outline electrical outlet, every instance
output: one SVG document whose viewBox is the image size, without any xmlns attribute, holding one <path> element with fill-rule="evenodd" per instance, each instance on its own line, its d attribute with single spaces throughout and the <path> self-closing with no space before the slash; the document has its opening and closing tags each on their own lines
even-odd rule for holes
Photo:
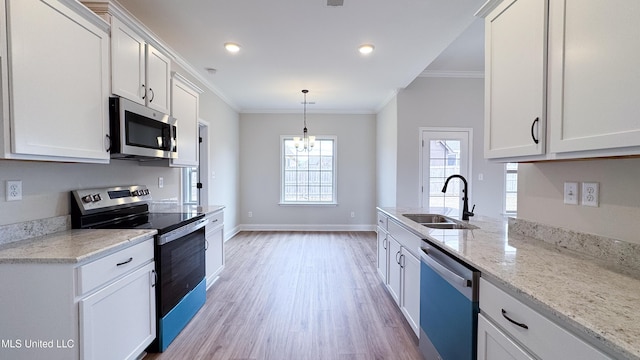
<svg viewBox="0 0 640 360">
<path fill-rule="evenodd" d="M 159 177 L 158 180 L 158 186 L 159 188 L 163 188 L 164 184 L 163 177 Z"/>
<path fill-rule="evenodd" d="M 350 214 L 351 219 L 352 218 L 355 218 L 355 213 L 353 210 Z"/>
<path fill-rule="evenodd" d="M 248 213 L 248 217 L 251 218 L 252 218 L 253 214 L 252 211 L 249 211 Z"/>
<path fill-rule="evenodd" d="M 599 184 L 595 182 L 583 182 L 582 185 L 582 205 L 586 206 L 599 207 Z"/>
<path fill-rule="evenodd" d="M 6 201 L 13 201 L 22 200 L 22 181 L 18 180 L 14 180 L 16 181 L 7 181 L 6 184 Z"/>
<path fill-rule="evenodd" d="M 576 182 L 565 182 L 564 185 L 564 204 L 578 205 L 578 183 Z"/>
</svg>

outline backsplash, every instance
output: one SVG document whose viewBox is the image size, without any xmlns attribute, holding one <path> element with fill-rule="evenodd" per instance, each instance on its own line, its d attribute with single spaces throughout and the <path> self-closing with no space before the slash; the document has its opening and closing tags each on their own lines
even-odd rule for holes
<svg viewBox="0 0 640 360">
<path fill-rule="evenodd" d="M 582 233 L 558 227 L 538 223 L 522 219 L 513 218 L 509 218 L 509 232 L 534 238 L 564 248 L 594 257 L 601 260 L 634 273 L 640 273 L 640 244 L 632 243 L 586 233 Z"/>
<path fill-rule="evenodd" d="M 69 214 L 68 215 L 60 216 L 43 219 L 34 220 L 18 223 L 6 225 L 0 225 L 0 245 L 8 244 L 13 242 L 66 230 L 71 229 L 71 222 Z"/>
</svg>

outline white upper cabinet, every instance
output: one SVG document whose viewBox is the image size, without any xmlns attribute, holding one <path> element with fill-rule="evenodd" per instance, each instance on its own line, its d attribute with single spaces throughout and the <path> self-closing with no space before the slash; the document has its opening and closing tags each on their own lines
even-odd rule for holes
<svg viewBox="0 0 640 360">
<path fill-rule="evenodd" d="M 2 124 L 0 138 L 1 158 L 35 160 L 108 163 L 109 159 L 106 141 L 108 130 L 109 48 L 108 25 L 88 10 L 74 2 L 58 0 L 0 0 L 0 34 L 1 94 Z"/>
<path fill-rule="evenodd" d="M 199 107 L 199 95 L 203 91 L 176 72 L 172 79 L 171 106 L 171 115 L 177 119 L 177 140 L 178 158 L 171 160 L 171 165 L 184 167 L 191 166 L 198 166 L 198 160 L 199 134 L 198 129 Z"/>
<path fill-rule="evenodd" d="M 171 63 L 169 58 L 151 45 L 139 34 L 113 15 L 111 19 L 112 81 L 112 93 L 165 113 L 169 114 L 170 94 L 170 71 Z"/>
<path fill-rule="evenodd" d="M 640 43 L 636 39 L 640 31 L 640 23 L 636 20 L 640 11 L 640 2 L 633 0 L 600 1 L 596 0 L 506 0 L 488 2 L 478 13 L 486 17 L 486 58 L 485 157 L 505 161 L 525 161 L 588 158 L 640 154 L 640 100 Z"/>
<path fill-rule="evenodd" d="M 549 12 L 549 32 L 550 36 L 549 51 L 549 115 L 550 129 L 549 150 L 556 153 L 589 150 L 609 149 L 640 146 L 640 25 L 640 2 L 633 0 L 600 1 L 596 0 L 551 1 Z M 633 153 L 638 154 L 640 150 L 636 149 Z"/>
<path fill-rule="evenodd" d="M 486 76 L 485 81 L 485 158 L 497 158 L 513 156 L 539 155 L 545 153 L 545 74 L 546 56 L 546 1 L 534 0 L 509 0 L 502 3 L 488 15 L 485 21 L 486 50 L 485 55 Z"/>
</svg>

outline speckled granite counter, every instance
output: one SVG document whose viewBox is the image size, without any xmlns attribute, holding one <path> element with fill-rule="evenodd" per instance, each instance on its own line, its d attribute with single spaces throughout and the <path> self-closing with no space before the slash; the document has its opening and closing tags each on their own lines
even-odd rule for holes
<svg viewBox="0 0 640 360">
<path fill-rule="evenodd" d="M 165 212 L 169 213 L 176 212 L 192 213 L 194 212 L 208 214 L 223 210 L 226 206 L 218 205 L 204 205 L 200 206 L 194 205 L 181 205 L 177 203 L 173 202 L 154 202 L 150 204 L 150 212 Z"/>
<path fill-rule="evenodd" d="M 84 230 L 68 230 L 47 235 L 14 242 L 0 246 L 0 263 L 85 263 L 118 251 L 143 241 L 156 234 L 157 230 L 141 230 L 88 229 Z"/>
<path fill-rule="evenodd" d="M 635 272 L 549 243 L 509 231 L 507 219 L 495 219 L 478 216 L 472 218 L 470 223 L 480 228 L 472 230 L 455 230 L 429 229 L 406 218 L 401 214 L 430 212 L 422 209 L 378 208 L 400 222 L 420 236 L 447 250 L 450 254 L 461 259 L 481 271 L 483 277 L 502 287 L 541 313 L 563 324 L 617 358 L 640 360 L 640 276 Z M 450 214 L 441 209 L 433 212 L 459 218 L 457 213 Z"/>
</svg>

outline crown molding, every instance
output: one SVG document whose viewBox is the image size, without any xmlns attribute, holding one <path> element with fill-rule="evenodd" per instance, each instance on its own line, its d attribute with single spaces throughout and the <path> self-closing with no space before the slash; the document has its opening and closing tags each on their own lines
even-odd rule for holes
<svg viewBox="0 0 640 360">
<path fill-rule="evenodd" d="M 504 1 L 502 0 L 487 0 L 483 5 L 474 15 L 474 16 L 484 18 L 492 11 L 501 3 Z"/>
<path fill-rule="evenodd" d="M 430 77 L 439 78 L 484 78 L 484 71 L 451 71 L 429 70 L 425 70 L 417 77 L 426 78 Z"/>
</svg>

